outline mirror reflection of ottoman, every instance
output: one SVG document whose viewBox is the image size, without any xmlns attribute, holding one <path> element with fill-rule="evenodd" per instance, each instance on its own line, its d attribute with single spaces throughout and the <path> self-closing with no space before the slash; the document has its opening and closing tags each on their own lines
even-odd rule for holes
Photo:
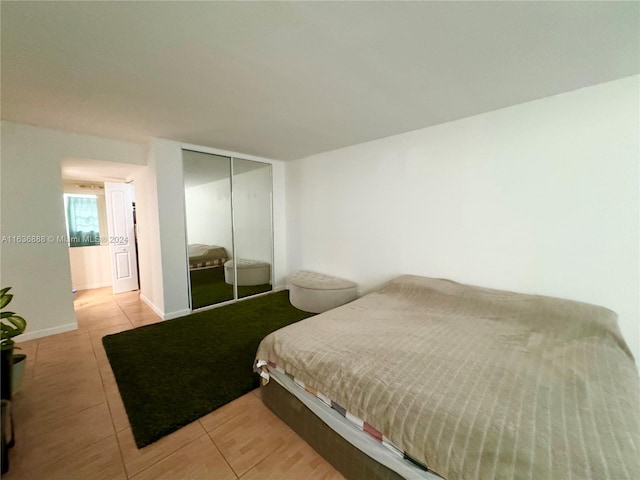
<svg viewBox="0 0 640 480">
<path fill-rule="evenodd" d="M 290 301 L 292 305 L 301 310 L 314 313 L 320 313 L 350 302 L 357 299 L 357 286 L 355 282 L 319 273 L 308 271 L 299 271 L 291 275 L 290 280 L 291 287 L 290 294 Z"/>
<path fill-rule="evenodd" d="M 271 283 L 270 264 L 264 261 L 245 259 L 237 259 L 237 268 L 238 286 L 251 286 L 269 284 Z M 233 285 L 234 281 L 234 260 L 230 260 L 224 263 L 225 283 Z"/>
</svg>

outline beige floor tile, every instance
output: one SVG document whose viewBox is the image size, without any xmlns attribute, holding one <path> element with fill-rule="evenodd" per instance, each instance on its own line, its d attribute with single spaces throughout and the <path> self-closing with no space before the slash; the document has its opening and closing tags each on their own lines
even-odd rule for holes
<svg viewBox="0 0 640 480">
<path fill-rule="evenodd" d="M 91 340 L 95 345 L 96 342 L 102 345 L 102 339 L 104 336 L 119 333 L 134 328 L 129 321 L 128 324 L 121 324 L 108 326 L 90 331 L 89 333 Z"/>
<path fill-rule="evenodd" d="M 130 428 L 130 425 L 124 404 L 122 401 L 118 387 L 113 374 L 106 374 L 102 374 L 104 388 L 115 431 L 118 432 Z"/>
<path fill-rule="evenodd" d="M 155 312 L 149 307 L 145 305 L 140 303 L 136 304 L 127 304 L 125 303 L 120 305 L 120 308 L 128 315 L 142 315 L 155 314 Z"/>
<path fill-rule="evenodd" d="M 203 435 L 189 443 L 167 457 L 138 474 L 131 477 L 132 480 L 208 480 L 212 479 L 221 480 L 236 480 L 236 476 L 216 447 L 207 435 Z"/>
<path fill-rule="evenodd" d="M 14 458 L 12 450 L 10 461 L 10 470 L 8 474 L 2 476 L 3 480 L 25 479 L 62 480 L 127 480 L 115 435 L 109 437 L 88 445 L 69 454 L 41 462 L 34 462 L 32 452 L 21 451 L 20 454 L 27 458 Z"/>
<path fill-rule="evenodd" d="M 104 302 L 106 303 L 88 305 L 81 307 L 83 308 L 78 309 L 74 307 L 76 318 L 84 318 L 93 317 L 97 316 L 102 315 L 106 317 L 115 315 L 122 312 L 120 305 L 116 301 Z"/>
<path fill-rule="evenodd" d="M 261 400 L 262 400 L 262 392 L 261 388 L 257 388 L 252 391 L 252 392 L 255 396 Z"/>
<path fill-rule="evenodd" d="M 76 315 L 76 319 L 78 324 L 78 329 L 82 332 L 84 332 L 104 326 L 114 325 L 120 323 L 124 320 L 128 320 L 128 318 L 122 310 L 118 308 L 118 311 L 110 311 L 107 313 L 93 312 L 83 315 Z"/>
<path fill-rule="evenodd" d="M 68 341 L 72 341 L 78 336 L 86 334 L 86 332 L 75 329 L 66 332 L 49 336 L 43 337 L 33 340 L 33 342 L 36 342 L 39 346 L 43 345 L 54 344 L 63 344 Z"/>
<path fill-rule="evenodd" d="M 100 405 L 85 410 L 74 415 L 50 420 L 41 424 L 34 424 L 26 425 L 17 414 L 15 418 L 16 444 L 11 450 L 11 456 L 10 461 L 12 469 L 23 470 L 32 468 L 31 463 L 44 469 L 61 459 L 97 442 L 115 435 L 106 402 Z"/>
<path fill-rule="evenodd" d="M 104 304 L 113 301 L 113 296 L 111 287 L 105 287 L 105 288 L 77 291 L 74 296 L 74 309 L 79 310 L 88 307 Z"/>
<path fill-rule="evenodd" d="M 66 356 L 64 353 L 53 355 L 47 355 L 39 354 L 34 369 L 33 374 L 34 380 L 45 377 L 58 377 L 62 380 L 66 378 L 67 382 L 71 379 L 84 378 L 99 373 L 97 359 L 89 340 L 87 346 L 81 350 L 70 350 Z"/>
<path fill-rule="evenodd" d="M 231 419 L 253 408 L 260 408 L 262 405 L 261 401 L 252 393 L 248 393 L 237 399 L 225 405 L 202 417 L 199 420 L 202 425 L 207 432 L 219 427 Z"/>
<path fill-rule="evenodd" d="M 137 310 L 133 311 L 125 308 L 123 310 L 126 316 L 131 320 L 138 318 L 153 317 L 160 319 L 160 316 L 150 309 L 145 309 Z"/>
<path fill-rule="evenodd" d="M 130 477 L 144 470 L 155 463 L 165 458 L 185 445 L 206 433 L 200 424 L 196 421 L 161 439 L 156 442 L 141 449 L 137 448 L 130 427 L 117 433 L 118 440 L 127 473 Z"/>
<path fill-rule="evenodd" d="M 17 347 L 24 348 L 30 348 L 37 347 L 39 340 L 43 340 L 41 339 L 36 339 L 25 341 L 20 341 L 20 337 L 17 337 L 15 342 L 15 346 Z"/>
<path fill-rule="evenodd" d="M 75 360 L 85 356 L 90 356 L 93 352 L 93 350 L 88 332 L 71 338 L 74 340 L 67 340 L 60 343 L 54 342 L 42 343 L 38 345 L 38 352 L 37 365 L 51 364 L 56 363 L 64 363 L 71 359 Z"/>
<path fill-rule="evenodd" d="M 144 308 L 150 308 L 138 300 L 140 299 L 133 298 L 128 299 L 116 299 L 117 305 L 124 311 L 128 310 L 132 310 Z"/>
<path fill-rule="evenodd" d="M 147 312 L 131 312 L 125 310 L 124 312 L 127 317 L 129 321 L 135 324 L 136 321 L 141 321 L 152 320 L 156 322 L 162 321 L 162 318 L 155 313 L 151 311 Z"/>
<path fill-rule="evenodd" d="M 158 323 L 163 321 L 161 318 L 154 314 L 150 315 L 142 316 L 129 317 L 132 324 L 136 327 L 144 326 L 153 324 Z"/>
<path fill-rule="evenodd" d="M 38 352 L 42 360 L 49 360 L 50 357 L 58 355 L 63 356 L 73 355 L 74 353 L 86 351 L 91 351 L 90 344 L 86 341 L 90 339 L 88 333 L 75 330 L 73 332 L 69 332 L 62 334 L 43 338 L 38 340 Z"/>
<path fill-rule="evenodd" d="M 100 298 L 106 296 L 110 296 L 112 292 L 112 286 L 104 286 L 106 287 L 92 288 L 94 289 L 78 290 L 76 292 L 76 298 L 81 298 L 90 297 L 88 298 L 96 297 Z"/>
<path fill-rule="evenodd" d="M 80 316 L 82 317 L 101 314 L 108 316 L 113 313 L 117 313 L 121 312 L 120 306 L 117 302 L 112 300 L 112 301 L 86 306 L 76 312 L 76 316 Z"/>
<path fill-rule="evenodd" d="M 98 355 L 97 361 L 100 374 L 102 376 L 106 374 L 108 375 L 109 374 L 113 375 L 113 371 L 107 357 L 105 352 L 104 356 Z"/>
<path fill-rule="evenodd" d="M 35 359 L 35 357 L 37 352 L 38 344 L 36 341 L 32 341 L 28 342 L 15 342 L 15 348 L 14 353 L 21 353 L 25 354 L 29 357 Z"/>
<path fill-rule="evenodd" d="M 130 323 L 127 324 L 117 325 L 103 329 L 91 331 L 90 336 L 96 361 L 101 375 L 107 374 L 112 375 L 112 371 L 102 340 L 104 336 L 119 333 L 123 331 L 130 330 L 134 328 Z"/>
<path fill-rule="evenodd" d="M 104 317 L 100 316 L 90 317 L 86 319 L 78 318 L 78 329 L 82 331 L 89 331 L 103 329 L 112 326 L 125 324 L 130 325 L 128 317 L 121 311 L 114 316 Z"/>
<path fill-rule="evenodd" d="M 78 376 L 74 377 L 54 376 L 36 378 L 29 384 L 24 386 L 16 396 L 14 404 L 14 414 L 21 427 L 37 430 L 47 427 L 50 422 L 60 420 L 101 404 L 106 404 L 106 396 L 102 382 L 97 372 L 87 376 L 85 370 L 82 377 Z"/>
<path fill-rule="evenodd" d="M 294 434 L 292 430 L 282 422 L 265 406 L 261 403 L 257 403 L 254 407 L 230 419 L 220 426 L 210 431 L 209 435 L 238 476 L 242 475 L 272 452 L 283 445 L 290 436 Z M 254 394 L 249 394 L 250 399 Z"/>
<path fill-rule="evenodd" d="M 81 310 L 89 308 L 106 308 L 111 307 L 118 304 L 113 295 L 106 295 L 104 296 L 97 296 L 89 298 L 84 299 L 77 300 L 79 299 L 74 300 L 74 304 L 78 304 L 82 306 Z"/>
<path fill-rule="evenodd" d="M 282 446 L 274 451 L 266 458 L 255 466 L 244 475 L 242 475 L 241 480 L 272 480 L 293 479 L 316 480 L 344 480 L 343 476 L 327 462 L 311 447 L 295 433 L 288 438 Z"/>
<path fill-rule="evenodd" d="M 150 308 L 140 300 L 140 296 L 138 292 L 133 292 L 131 293 L 119 294 L 114 297 L 114 299 L 119 306 L 124 307 L 139 307 L 144 306 Z"/>
</svg>

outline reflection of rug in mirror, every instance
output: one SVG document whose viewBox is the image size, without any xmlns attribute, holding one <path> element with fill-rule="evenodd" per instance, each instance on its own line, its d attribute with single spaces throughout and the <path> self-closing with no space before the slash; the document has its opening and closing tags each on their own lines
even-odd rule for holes
<svg viewBox="0 0 640 480">
<path fill-rule="evenodd" d="M 192 308 L 194 309 L 234 299 L 233 290 L 233 285 L 230 285 L 225 282 L 224 267 L 211 267 L 213 268 L 196 269 L 190 271 L 192 303 Z M 238 294 L 240 298 L 259 293 L 267 292 L 272 289 L 271 284 L 262 284 L 264 285 L 246 286 L 238 286 Z"/>
<path fill-rule="evenodd" d="M 217 308 L 103 337 L 103 341 L 132 429 L 136 444 L 140 449 L 259 386 L 258 375 L 253 372 L 253 362 L 259 342 L 270 332 L 313 315 L 296 309 L 289 303 L 287 290 Z"/>
</svg>

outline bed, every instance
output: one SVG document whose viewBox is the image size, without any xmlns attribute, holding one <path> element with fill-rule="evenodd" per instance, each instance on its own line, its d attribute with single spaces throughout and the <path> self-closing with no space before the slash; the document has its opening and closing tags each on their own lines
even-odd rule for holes
<svg viewBox="0 0 640 480">
<path fill-rule="evenodd" d="M 225 248 L 217 245 L 195 244 L 188 244 L 189 269 L 196 269 L 218 267 L 222 267 L 229 258 L 228 254 Z"/>
<path fill-rule="evenodd" d="M 379 478 L 471 479 L 500 478 L 547 479 L 640 479 L 640 386 L 635 362 L 619 331 L 615 313 L 605 308 L 573 301 L 481 288 L 445 280 L 405 275 L 351 303 L 273 332 L 261 342 L 256 355 L 256 370 L 263 376 L 265 403 L 298 431 L 313 430 L 304 437 L 315 447 L 319 429 L 329 428 L 334 438 L 341 437 L 348 445 L 318 450 L 349 478 L 374 478 L 362 469 L 348 470 L 356 461 L 334 460 L 365 452 L 369 468 L 381 471 Z M 303 413 L 322 420 L 314 428 L 300 424 Z M 335 450 L 350 449 L 348 454 Z"/>
</svg>

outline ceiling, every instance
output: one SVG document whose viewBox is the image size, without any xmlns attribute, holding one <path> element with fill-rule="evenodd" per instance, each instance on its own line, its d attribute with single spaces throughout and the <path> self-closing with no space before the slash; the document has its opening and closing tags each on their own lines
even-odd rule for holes
<svg viewBox="0 0 640 480">
<path fill-rule="evenodd" d="M 278 159 L 288 160 L 409 131 L 640 73 L 640 2 L 90 2 L 1 2 L 1 68 L 2 118 L 11 121 L 138 142 L 157 137 Z"/>
<path fill-rule="evenodd" d="M 100 183 L 105 182 L 125 183 L 131 180 L 134 175 L 144 167 L 143 165 L 136 165 L 82 158 L 66 158 L 61 161 L 61 175 L 63 179 L 84 182 L 96 182 Z"/>
</svg>

